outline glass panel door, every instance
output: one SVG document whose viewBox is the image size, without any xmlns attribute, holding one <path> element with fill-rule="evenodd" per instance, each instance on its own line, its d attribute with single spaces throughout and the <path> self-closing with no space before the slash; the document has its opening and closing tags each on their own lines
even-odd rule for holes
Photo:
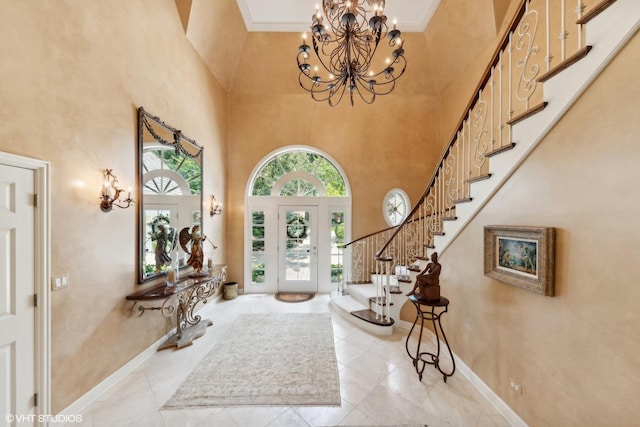
<svg viewBox="0 0 640 427">
<path fill-rule="evenodd" d="M 146 228 L 144 234 L 143 270 L 145 275 L 156 273 L 163 273 L 170 266 L 171 266 L 175 256 L 178 252 L 177 236 L 180 230 L 177 229 L 179 223 L 178 218 L 178 205 L 174 204 L 152 204 L 146 203 L 144 207 L 143 216 Z"/>
<path fill-rule="evenodd" d="M 317 256 L 318 252 L 317 241 L 317 206 L 279 206 L 279 269 L 278 292 L 317 292 L 318 288 L 317 277 Z"/>
</svg>

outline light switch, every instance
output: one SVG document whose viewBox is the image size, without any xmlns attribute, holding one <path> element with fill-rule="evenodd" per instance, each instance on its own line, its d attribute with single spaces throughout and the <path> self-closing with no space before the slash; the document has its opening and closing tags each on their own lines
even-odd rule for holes
<svg viewBox="0 0 640 427">
<path fill-rule="evenodd" d="M 63 273 L 65 274 L 57 275 L 52 277 L 52 289 L 53 291 L 68 287 L 69 285 L 69 278 L 68 273 Z"/>
</svg>

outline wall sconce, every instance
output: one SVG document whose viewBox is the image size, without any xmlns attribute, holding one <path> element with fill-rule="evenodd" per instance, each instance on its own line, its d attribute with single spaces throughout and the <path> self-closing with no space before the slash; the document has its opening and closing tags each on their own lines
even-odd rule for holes
<svg viewBox="0 0 640 427">
<path fill-rule="evenodd" d="M 220 215 L 222 212 L 222 203 L 217 201 L 214 195 L 211 195 L 210 200 L 210 216 L 212 217 L 215 215 Z"/>
<path fill-rule="evenodd" d="M 131 188 L 129 188 L 127 198 L 123 200 L 120 200 L 120 195 L 125 191 L 117 186 L 117 177 L 113 174 L 111 169 L 105 169 L 103 173 L 104 177 L 104 180 L 101 197 L 100 207 L 103 212 L 107 212 L 111 211 L 113 206 L 116 206 L 124 209 L 129 207 L 134 202 L 131 196 Z"/>
</svg>

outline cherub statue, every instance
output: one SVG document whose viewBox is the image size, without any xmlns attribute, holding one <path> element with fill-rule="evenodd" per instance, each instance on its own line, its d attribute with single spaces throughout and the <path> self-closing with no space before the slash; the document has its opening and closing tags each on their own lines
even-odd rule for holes
<svg viewBox="0 0 640 427">
<path fill-rule="evenodd" d="M 203 242 L 206 238 L 206 236 L 200 234 L 200 225 L 194 225 L 189 233 L 189 227 L 183 228 L 180 233 L 180 243 L 183 250 L 190 255 L 186 263 L 194 268 L 194 272 L 191 276 L 199 276 L 208 275 L 202 270 L 204 259 Z M 189 241 L 192 244 L 189 251 L 188 245 Z"/>
</svg>

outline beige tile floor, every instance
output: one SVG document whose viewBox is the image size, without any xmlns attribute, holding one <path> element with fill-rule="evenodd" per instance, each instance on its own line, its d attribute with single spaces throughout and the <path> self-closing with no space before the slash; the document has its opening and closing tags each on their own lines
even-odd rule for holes
<svg viewBox="0 0 640 427">
<path fill-rule="evenodd" d="M 397 328 L 391 337 L 379 337 L 363 331 L 332 311 L 328 295 L 318 295 L 313 300 L 302 303 L 285 303 L 276 301 L 272 295 L 241 295 L 236 299 L 227 301 L 220 299 L 212 301 L 201 309 L 200 313 L 214 322 L 205 335 L 188 347 L 178 350 L 169 349 L 158 352 L 82 411 L 83 426 L 107 427 L 124 426 L 180 427 L 185 426 L 245 427 L 316 426 L 421 426 L 501 427 L 509 425 L 459 372 L 445 382 L 433 367 L 427 366 L 421 383 L 405 350 L 406 329 Z M 163 411 L 159 409 L 200 361 L 224 335 L 240 313 L 278 313 L 282 312 L 332 312 L 342 403 L 340 407 L 238 407 Z M 144 315 L 158 315 L 153 312 Z"/>
</svg>

